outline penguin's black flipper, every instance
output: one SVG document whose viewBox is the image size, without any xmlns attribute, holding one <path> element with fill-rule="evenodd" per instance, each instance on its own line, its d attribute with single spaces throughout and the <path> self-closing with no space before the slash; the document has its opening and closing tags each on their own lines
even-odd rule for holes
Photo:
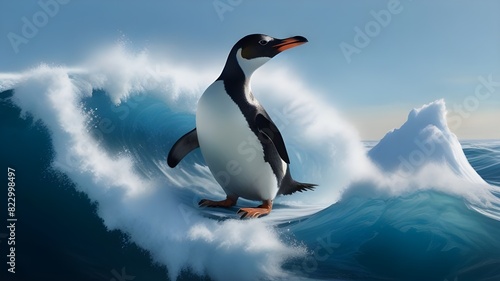
<svg viewBox="0 0 500 281">
<path fill-rule="evenodd" d="M 290 162 L 285 145 L 284 141 L 280 132 L 274 123 L 270 119 L 263 115 L 264 114 L 258 113 L 255 120 L 258 130 L 268 137 L 272 141 L 278 152 L 282 160 L 289 164 Z"/>
<path fill-rule="evenodd" d="M 195 149 L 199 147 L 199 144 L 197 135 L 196 128 L 195 128 L 183 136 L 174 144 L 169 153 L 167 158 L 167 162 L 170 167 L 173 168 L 190 152 Z"/>
</svg>

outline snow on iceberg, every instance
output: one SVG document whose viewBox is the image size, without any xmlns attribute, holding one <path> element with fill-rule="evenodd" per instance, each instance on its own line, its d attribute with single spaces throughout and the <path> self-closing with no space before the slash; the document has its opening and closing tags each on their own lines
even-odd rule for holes
<svg viewBox="0 0 500 281">
<path fill-rule="evenodd" d="M 455 134 L 451 132 L 447 125 L 446 116 L 446 108 L 444 100 L 441 99 L 425 105 L 418 109 L 414 109 L 409 113 L 407 121 L 398 129 L 395 129 L 387 133 L 381 141 L 368 152 L 368 155 L 375 164 L 384 171 L 391 172 L 396 172 L 408 175 L 412 175 L 418 173 L 422 168 L 431 164 L 448 166 L 456 175 L 473 183 L 484 183 L 484 181 L 470 165 Z"/>
</svg>

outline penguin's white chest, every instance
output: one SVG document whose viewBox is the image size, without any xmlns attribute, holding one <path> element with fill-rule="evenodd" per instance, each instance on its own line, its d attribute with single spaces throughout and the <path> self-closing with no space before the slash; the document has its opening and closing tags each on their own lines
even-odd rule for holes
<svg viewBox="0 0 500 281">
<path fill-rule="evenodd" d="M 263 148 L 256 135 L 252 132 L 246 119 L 238 106 L 226 92 L 222 81 L 216 81 L 205 91 L 199 101 L 196 116 L 196 128 L 201 151 L 207 164 L 215 178 L 227 194 L 241 197 L 252 200 L 273 200 L 278 191 L 277 180 L 269 163 L 265 162 Z"/>
</svg>

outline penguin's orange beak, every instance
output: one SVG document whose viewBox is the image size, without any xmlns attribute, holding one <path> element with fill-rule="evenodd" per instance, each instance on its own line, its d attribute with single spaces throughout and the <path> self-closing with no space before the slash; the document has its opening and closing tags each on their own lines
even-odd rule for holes
<svg viewBox="0 0 500 281">
<path fill-rule="evenodd" d="M 285 51 L 286 50 L 303 44 L 309 41 L 304 37 L 300 36 L 293 36 L 295 37 L 285 38 L 287 39 L 282 39 L 276 43 L 273 47 L 279 52 Z"/>
</svg>

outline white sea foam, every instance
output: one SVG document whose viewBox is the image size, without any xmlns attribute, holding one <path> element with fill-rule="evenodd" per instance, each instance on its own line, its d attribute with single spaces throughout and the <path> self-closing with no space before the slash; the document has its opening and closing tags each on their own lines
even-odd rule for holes
<svg viewBox="0 0 500 281">
<path fill-rule="evenodd" d="M 158 90 L 159 82 L 146 74 L 140 79 L 131 71 L 123 71 L 123 76 L 108 77 L 106 73 L 90 74 L 81 70 L 73 71 L 63 68 L 42 65 L 19 76 L 1 77 L 5 80 L 3 89 L 16 88 L 12 101 L 22 109 L 24 115 L 28 113 L 43 122 L 50 132 L 55 152 L 53 166 L 68 175 L 77 185 L 78 190 L 85 192 L 98 206 L 98 214 L 109 229 L 119 229 L 129 235 L 131 240 L 150 252 L 155 261 L 167 266 L 170 278 L 174 280 L 183 269 L 190 269 L 201 275 L 208 274 L 217 280 L 253 280 L 268 276 L 287 276 L 280 266 L 288 258 L 303 255 L 303 247 L 286 245 L 272 228 L 262 221 L 241 222 L 232 220 L 219 222 L 203 217 L 191 204 L 178 197 L 178 185 L 197 185 L 196 178 L 186 177 L 180 170 L 168 170 L 168 177 L 161 179 L 143 179 L 135 172 L 133 160 L 130 156 L 109 155 L 87 132 L 85 123 L 87 116 L 81 107 L 80 99 L 91 95 L 91 88 L 110 89 L 110 94 L 115 101 L 129 98 L 133 94 Z M 134 57 L 122 56 L 120 61 L 115 57 L 116 67 L 124 67 L 123 60 L 127 60 L 138 74 L 142 71 Z M 203 182 L 202 186 L 215 187 L 212 179 L 198 178 Z M 121 83 L 128 83 L 133 86 L 122 88 Z M 175 103 L 175 99 L 164 98 L 169 102 Z M 165 188 L 165 183 L 170 179 L 169 188 Z M 190 94 L 191 83 L 185 91 Z M 179 93 L 184 93 L 183 87 L 179 86 Z M 129 78 L 141 81 L 123 81 Z M 229 267 L 240 271 L 227 271 Z M 93 84 L 97 80 L 101 83 Z"/>
<path fill-rule="evenodd" d="M 372 150 L 370 156 L 381 168 L 377 168 L 366 154 L 355 129 L 290 70 L 266 68 L 257 71 L 254 87 L 255 95 L 268 110 L 283 134 L 292 160 L 292 173 L 297 180 L 321 184 L 313 191 L 281 198 L 277 200 L 283 206 L 264 219 L 249 221 L 226 220 L 220 221 L 209 219 L 193 203 L 192 194 L 224 196 L 205 166 L 197 164 L 189 170 L 167 168 L 163 160 L 155 161 L 165 176 L 145 179 L 136 172 L 134 158 L 130 155 L 113 155 L 92 138 L 85 126 L 88 116 L 81 107 L 81 99 L 92 95 L 92 89 L 103 89 L 115 104 L 126 101 L 135 95 L 154 95 L 176 110 L 194 113 L 197 98 L 218 74 L 218 69 L 206 70 L 171 67 L 168 60 L 159 60 L 147 52 L 130 53 L 122 44 L 101 52 L 77 68 L 50 67 L 43 65 L 20 74 L 0 74 L 0 90 L 16 89 L 12 99 L 25 115 L 29 113 L 43 122 L 50 132 L 55 153 L 53 166 L 68 175 L 85 194 L 98 205 L 98 214 L 108 229 L 118 229 L 128 234 L 131 240 L 149 252 L 155 261 L 167 266 L 170 279 L 175 279 L 182 270 L 190 270 L 199 275 L 208 275 L 217 280 L 245 280 L 291 278 L 290 274 L 281 267 L 287 259 L 305 255 L 305 248 L 286 242 L 276 231 L 274 224 L 318 211 L 318 206 L 327 206 L 339 200 L 340 191 L 344 190 L 342 200 L 348 200 L 352 196 L 397 196 L 428 187 L 468 199 L 474 208 L 491 215 L 495 209 L 489 186 L 485 184 L 469 165 L 456 139 L 446 126 L 444 116 L 444 102 L 439 101 L 412 112 L 407 123 L 399 130 L 391 133 Z M 400 158 L 409 156 L 420 147 L 412 141 L 421 136 L 435 146 L 430 158 L 409 173 L 401 173 L 397 165 Z M 445 142 L 432 142 L 435 135 L 443 136 Z"/>
</svg>

